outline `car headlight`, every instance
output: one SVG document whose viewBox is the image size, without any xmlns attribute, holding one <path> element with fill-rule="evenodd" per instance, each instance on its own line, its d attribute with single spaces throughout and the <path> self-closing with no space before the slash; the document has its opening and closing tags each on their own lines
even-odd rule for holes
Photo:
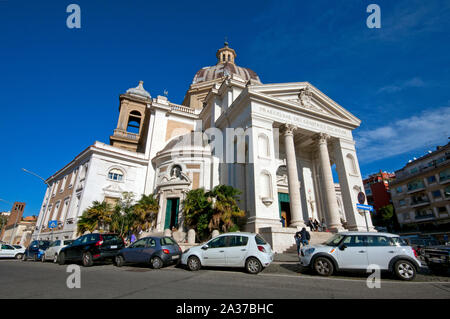
<svg viewBox="0 0 450 319">
<path fill-rule="evenodd" d="M 315 250 L 315 248 L 310 248 L 305 250 L 305 255 L 311 255 Z"/>
</svg>

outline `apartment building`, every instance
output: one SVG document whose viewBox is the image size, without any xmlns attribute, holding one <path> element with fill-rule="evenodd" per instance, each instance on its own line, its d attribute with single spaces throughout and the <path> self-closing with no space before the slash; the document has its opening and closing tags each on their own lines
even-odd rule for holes
<svg viewBox="0 0 450 319">
<path fill-rule="evenodd" d="M 395 180 L 390 183 L 392 200 L 394 205 L 398 220 L 401 226 L 410 226 L 419 230 L 450 230 L 450 143 L 444 146 L 438 146 L 435 151 L 430 151 L 425 155 L 419 158 L 412 160 L 403 168 L 395 172 L 396 176 Z"/>
</svg>

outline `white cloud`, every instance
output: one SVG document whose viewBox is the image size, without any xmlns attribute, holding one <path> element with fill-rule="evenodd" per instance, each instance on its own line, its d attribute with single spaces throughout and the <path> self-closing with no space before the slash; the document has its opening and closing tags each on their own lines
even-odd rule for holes
<svg viewBox="0 0 450 319">
<path fill-rule="evenodd" d="M 426 85 L 424 81 L 420 78 L 418 77 L 414 77 L 414 78 L 404 81 L 398 84 L 386 86 L 379 89 L 377 93 L 381 93 L 385 92 L 388 93 L 392 93 L 404 90 L 405 89 L 410 88 L 425 87 Z"/>
<path fill-rule="evenodd" d="M 388 125 L 371 130 L 367 130 L 356 133 L 355 137 L 359 160 L 363 163 L 368 163 L 398 155 L 411 151 L 427 147 L 431 147 L 446 141 L 447 137 L 450 136 L 450 107 L 443 107 L 425 111 L 420 114 L 420 115 L 402 119 Z"/>
</svg>

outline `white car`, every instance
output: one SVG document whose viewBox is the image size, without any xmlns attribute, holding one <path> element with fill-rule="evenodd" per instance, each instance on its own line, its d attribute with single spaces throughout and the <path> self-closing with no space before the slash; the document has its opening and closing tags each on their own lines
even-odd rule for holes
<svg viewBox="0 0 450 319">
<path fill-rule="evenodd" d="M 412 280 L 421 266 L 417 253 L 402 239 L 398 235 L 387 233 L 363 232 L 342 232 L 336 234 L 328 240 L 323 245 L 311 245 L 302 248 L 300 252 L 300 264 L 305 267 L 309 267 L 316 271 L 319 275 L 326 276 L 332 275 L 334 271 L 345 270 L 367 270 L 370 264 L 379 266 L 380 270 L 393 272 L 397 277 L 403 280 Z"/>
<path fill-rule="evenodd" d="M 48 260 L 52 260 L 55 264 L 57 262 L 60 250 L 68 245 L 73 241 L 71 240 L 57 240 L 50 244 L 50 245 L 45 251 L 43 255 L 42 253 L 41 261 L 44 262 Z"/>
<path fill-rule="evenodd" d="M 181 260 L 181 264 L 186 265 L 192 271 L 198 270 L 203 266 L 235 267 L 244 268 L 251 274 L 257 274 L 270 264 L 273 260 L 273 253 L 269 244 L 258 234 L 250 233 L 237 232 L 235 233 L 228 233 L 220 235 L 210 240 L 206 243 L 202 245 L 190 248 L 183 253 Z"/>
<path fill-rule="evenodd" d="M 0 258 L 12 258 L 21 259 L 24 253 L 25 249 L 24 247 L 17 245 L 1 244 L 0 247 Z M 20 248 L 16 248 L 15 246 L 22 247 Z"/>
</svg>

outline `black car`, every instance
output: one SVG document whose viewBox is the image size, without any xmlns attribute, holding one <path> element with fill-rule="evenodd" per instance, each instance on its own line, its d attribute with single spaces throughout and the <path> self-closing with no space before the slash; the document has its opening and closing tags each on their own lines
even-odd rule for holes
<svg viewBox="0 0 450 319">
<path fill-rule="evenodd" d="M 440 274 L 448 274 L 450 271 L 450 246 L 442 245 L 438 246 L 424 247 L 423 250 L 423 255 L 428 267 L 433 273 Z"/>
<path fill-rule="evenodd" d="M 51 242 L 47 240 L 35 240 L 30 243 L 30 244 L 26 249 L 22 257 L 22 261 L 26 261 L 30 258 L 34 260 L 35 261 L 40 260 L 46 249 L 50 246 Z"/>
<path fill-rule="evenodd" d="M 125 263 L 146 263 L 151 265 L 153 269 L 158 269 L 163 266 L 175 263 L 179 263 L 182 254 L 182 250 L 173 238 L 169 237 L 160 237 L 153 236 L 142 238 L 136 241 L 127 248 L 123 248 L 115 258 L 115 262 L 116 266 L 120 267 Z"/>
<path fill-rule="evenodd" d="M 92 266 L 95 261 L 113 260 L 120 250 L 125 247 L 125 244 L 123 238 L 117 234 L 108 233 L 108 234 L 93 233 L 91 234 L 84 235 L 75 240 L 69 245 L 61 249 L 58 258 L 58 263 L 63 266 L 67 261 L 74 262 L 82 262 L 82 265 L 86 267 Z"/>
</svg>

